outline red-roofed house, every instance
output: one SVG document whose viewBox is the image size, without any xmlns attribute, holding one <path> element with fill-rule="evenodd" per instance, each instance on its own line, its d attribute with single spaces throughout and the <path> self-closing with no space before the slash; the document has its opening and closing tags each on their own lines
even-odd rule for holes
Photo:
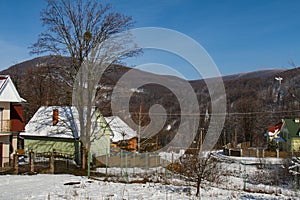
<svg viewBox="0 0 300 200">
<path fill-rule="evenodd" d="M 22 104 L 26 101 L 22 98 L 21 98 L 16 88 L 11 79 L 9 75 L 0 75 L 0 168 L 8 165 L 12 156 L 12 154 L 18 150 L 18 136 L 20 132 L 24 130 L 24 123 L 22 111 Z"/>
<path fill-rule="evenodd" d="M 269 126 L 268 133 L 269 139 L 272 140 L 275 138 L 279 138 L 281 136 L 279 136 L 281 129 L 281 128 L 283 124 L 283 122 L 280 122 L 274 126 Z"/>
</svg>

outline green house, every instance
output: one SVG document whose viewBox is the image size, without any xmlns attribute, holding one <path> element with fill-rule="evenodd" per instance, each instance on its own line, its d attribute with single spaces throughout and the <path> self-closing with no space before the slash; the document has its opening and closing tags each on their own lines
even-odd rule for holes
<svg viewBox="0 0 300 200">
<path fill-rule="evenodd" d="M 21 133 L 21 135 L 24 139 L 24 148 L 25 152 L 32 151 L 36 153 L 42 153 L 54 151 L 58 153 L 73 156 L 76 162 L 79 162 L 81 157 L 81 151 L 80 126 L 77 108 L 70 106 L 44 106 L 39 108 L 32 118 L 25 127 L 25 132 Z M 92 132 L 91 152 L 93 155 L 98 156 L 104 155 L 110 147 L 110 138 L 111 132 L 109 128 L 107 128 L 107 124 L 103 116 L 99 113 L 92 118 L 92 127 L 91 134 Z"/>
<path fill-rule="evenodd" d="M 282 145 L 282 149 L 286 151 L 300 151 L 300 118 L 297 118 L 293 119 L 283 119 L 283 125 L 282 125 L 280 133 L 282 138 L 283 138 L 287 141 L 280 144 Z"/>
</svg>

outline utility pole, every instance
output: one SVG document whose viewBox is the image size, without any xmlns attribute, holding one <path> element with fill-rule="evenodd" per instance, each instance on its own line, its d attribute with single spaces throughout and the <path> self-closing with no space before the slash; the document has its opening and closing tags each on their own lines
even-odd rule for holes
<svg viewBox="0 0 300 200">
<path fill-rule="evenodd" d="M 244 183 L 243 190 L 246 191 L 246 183 L 247 179 L 246 166 L 246 159 L 243 164 L 244 164 L 244 174 L 243 179 Z"/>
<path fill-rule="evenodd" d="M 234 137 L 235 141 L 235 148 L 237 145 L 237 129 L 235 127 L 235 133 Z"/>
<path fill-rule="evenodd" d="M 279 144 L 280 143 L 276 142 L 276 157 L 279 158 Z"/>
<path fill-rule="evenodd" d="M 224 127 L 223 137 L 224 147 L 227 143 L 226 142 L 226 129 Z"/>
<path fill-rule="evenodd" d="M 201 146 L 200 149 L 202 149 L 203 139 L 203 129 L 205 128 L 201 128 L 200 135 L 200 142 Z"/>
<path fill-rule="evenodd" d="M 200 128 L 200 132 L 199 141 L 197 148 L 197 150 L 198 148 L 200 152 L 202 148 L 202 146 L 203 140 L 202 142 L 203 138 L 202 140 L 203 136 L 203 132 L 204 128 Z"/>
<path fill-rule="evenodd" d="M 142 109 L 140 104 L 139 113 L 139 119 L 137 120 L 139 120 L 138 135 L 138 152 L 140 152 L 140 148 L 141 138 L 140 139 L 141 135 L 141 113 Z"/>
</svg>

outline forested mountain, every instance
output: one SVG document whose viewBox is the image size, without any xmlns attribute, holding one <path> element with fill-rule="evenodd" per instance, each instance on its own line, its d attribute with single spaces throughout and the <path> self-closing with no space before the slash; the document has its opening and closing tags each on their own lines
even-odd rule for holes
<svg viewBox="0 0 300 200">
<path fill-rule="evenodd" d="M 276 123 L 284 117 L 300 117 L 300 68 L 295 68 L 288 70 L 276 69 L 264 70 L 227 76 L 223 77 L 226 92 L 227 104 L 227 113 L 220 113 L 226 115 L 226 121 L 223 130 L 223 134 L 218 143 L 220 146 L 233 140 L 236 133 L 238 142 L 247 141 L 251 141 L 252 145 L 263 145 L 265 140 L 263 136 L 264 131 L 271 125 Z M 67 72 L 72 61 L 67 57 L 55 56 L 43 56 L 13 66 L 1 72 L 1 74 L 6 74 L 11 76 L 21 96 L 27 100 L 24 109 L 25 120 L 28 121 L 40 106 L 47 105 L 70 105 L 72 102 L 72 82 Z M 148 84 L 138 89 L 143 92 L 136 92 L 130 99 L 130 108 L 131 116 L 137 124 L 140 118 L 142 125 L 149 123 L 149 117 L 147 114 L 140 117 L 140 113 L 147 113 L 152 105 L 157 104 L 163 105 L 168 115 L 167 122 L 164 129 L 157 135 L 161 145 L 166 144 L 174 135 L 180 123 L 180 108 L 178 100 L 173 92 L 166 87 L 155 84 Z M 133 69 L 120 65 L 114 65 L 108 69 L 102 78 L 99 85 L 106 86 L 100 89 L 97 94 L 98 99 L 97 104 L 105 115 L 111 115 L 110 102 L 110 96 L 114 86 L 125 73 Z M 204 80 L 195 80 L 189 82 L 197 96 L 200 109 L 200 128 L 204 128 L 204 134 L 208 127 L 208 123 L 204 122 L 206 112 L 210 113 L 211 107 L 210 96 Z M 185 81 L 177 77 L 157 75 L 134 69 L 132 72 L 132 79 L 138 77 L 144 80 L 155 80 L 164 79 L 179 85 Z M 275 77 L 281 77 L 282 81 L 276 80 Z M 105 98 L 102 98 L 105 92 Z M 170 124 L 173 126 L 167 128 Z M 126 88 L 129 90 L 133 88 Z"/>
</svg>

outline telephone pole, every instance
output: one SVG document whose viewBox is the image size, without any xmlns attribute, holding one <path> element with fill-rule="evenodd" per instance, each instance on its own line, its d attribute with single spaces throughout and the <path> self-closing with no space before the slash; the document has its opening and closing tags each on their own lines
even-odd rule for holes
<svg viewBox="0 0 300 200">
<path fill-rule="evenodd" d="M 140 139 L 141 135 L 141 114 L 142 108 L 141 110 L 141 106 L 140 104 L 139 113 L 139 117 L 138 122 L 139 120 L 138 134 L 138 152 L 140 152 L 140 148 L 141 138 Z"/>
</svg>

